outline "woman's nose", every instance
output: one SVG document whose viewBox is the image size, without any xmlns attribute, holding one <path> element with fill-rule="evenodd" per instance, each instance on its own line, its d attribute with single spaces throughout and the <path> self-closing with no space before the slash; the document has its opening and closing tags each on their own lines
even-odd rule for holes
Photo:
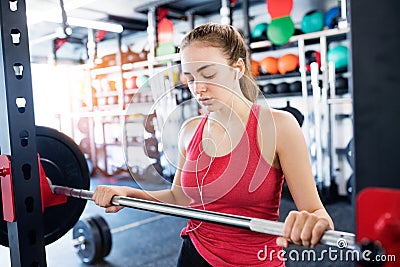
<svg viewBox="0 0 400 267">
<path fill-rule="evenodd" d="M 193 84 L 195 94 L 199 94 L 206 91 L 207 87 L 206 89 L 206 84 L 203 82 L 198 81 L 194 81 Z"/>
</svg>

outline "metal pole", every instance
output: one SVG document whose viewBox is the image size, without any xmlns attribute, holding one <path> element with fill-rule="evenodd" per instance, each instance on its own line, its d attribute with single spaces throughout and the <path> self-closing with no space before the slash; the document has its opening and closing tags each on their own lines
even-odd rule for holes
<svg viewBox="0 0 400 267">
<path fill-rule="evenodd" d="M 46 266 L 46 259 L 44 245 L 43 222 L 36 140 L 30 59 L 26 15 L 26 6 L 24 0 L 18 1 L 0 1 L 0 127 L 1 131 L 0 138 L 0 148 L 2 154 L 10 157 L 13 190 L 9 190 L 10 195 L 6 197 L 11 201 L 15 201 L 7 207 L 2 207 L 14 213 L 7 221 L 8 236 L 11 261 L 11 266 Z"/>
<path fill-rule="evenodd" d="M 284 223 L 275 221 L 228 214 L 210 211 L 191 208 L 170 204 L 120 196 L 113 196 L 111 203 L 114 205 L 154 212 L 190 219 L 194 219 L 246 229 L 256 232 L 274 235 L 278 236 L 282 236 Z M 348 249 L 356 249 L 355 238 L 355 234 L 338 231 L 327 230 L 319 243 L 330 246 L 338 246 L 339 241 L 346 242 Z M 81 189 L 75 189 L 63 186 L 51 185 L 52 191 L 56 194 L 68 196 L 81 199 L 92 200 L 93 192 Z"/>
</svg>

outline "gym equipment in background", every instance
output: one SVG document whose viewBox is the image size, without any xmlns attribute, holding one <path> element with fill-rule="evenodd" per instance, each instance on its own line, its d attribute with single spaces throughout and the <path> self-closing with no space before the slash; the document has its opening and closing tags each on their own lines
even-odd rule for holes
<svg viewBox="0 0 400 267">
<path fill-rule="evenodd" d="M 348 49 L 346 46 L 342 45 L 338 45 L 333 48 L 329 49 L 327 53 L 327 60 L 328 62 L 331 61 L 335 63 L 335 69 L 344 68 L 348 66 Z"/>
<path fill-rule="evenodd" d="M 317 62 L 319 68 L 321 65 L 321 56 L 319 51 L 313 50 L 309 50 L 305 52 L 305 57 L 306 71 L 308 72 L 312 71 L 311 70 L 310 64 L 313 62 Z"/>
<path fill-rule="evenodd" d="M 298 109 L 293 107 L 290 105 L 290 101 L 287 101 L 285 107 L 277 108 L 275 109 L 286 111 L 292 114 L 296 119 L 300 127 L 302 127 L 304 120 L 304 116 Z"/>
<path fill-rule="evenodd" d="M 336 6 L 337 7 L 333 7 L 326 12 L 325 14 L 325 18 L 324 23 L 325 21 L 325 26 L 329 28 L 330 29 L 337 27 L 339 19 L 341 18 L 341 13 L 340 8 Z"/>
<path fill-rule="evenodd" d="M 308 33 L 320 31 L 323 29 L 324 25 L 324 14 L 321 12 L 317 10 L 313 10 L 308 12 L 303 16 L 301 23 L 301 29 L 304 33 Z"/>
<path fill-rule="evenodd" d="M 279 58 L 277 64 L 279 73 L 282 74 L 284 74 L 298 70 L 299 64 L 299 58 L 297 55 L 289 53 L 284 55 Z"/>
<path fill-rule="evenodd" d="M 274 57 L 270 56 L 268 56 L 264 58 L 259 62 L 260 68 L 260 70 L 262 74 L 278 74 L 278 59 Z"/>
<path fill-rule="evenodd" d="M 267 10 L 271 17 L 271 21 L 268 26 L 267 33 L 268 39 L 275 45 L 282 45 L 288 42 L 290 38 L 294 34 L 295 30 L 294 24 L 290 16 L 291 11 L 293 7 L 293 0 L 267 0 Z"/>
<path fill-rule="evenodd" d="M 260 63 L 257 61 L 253 60 L 251 61 L 252 67 L 252 74 L 255 78 L 256 77 L 260 75 Z"/>
<path fill-rule="evenodd" d="M 252 42 L 253 41 L 261 41 L 266 40 L 268 39 L 267 35 L 267 31 L 268 25 L 266 22 L 260 22 L 262 23 L 258 23 L 253 29 L 251 33 Z"/>
</svg>

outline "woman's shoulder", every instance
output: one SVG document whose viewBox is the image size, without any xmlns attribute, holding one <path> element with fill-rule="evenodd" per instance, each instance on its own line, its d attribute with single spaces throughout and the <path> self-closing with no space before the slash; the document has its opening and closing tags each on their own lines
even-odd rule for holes
<svg viewBox="0 0 400 267">
<path fill-rule="evenodd" d="M 192 117 L 183 122 L 183 123 L 180 130 L 179 137 L 181 143 L 184 144 L 184 147 L 187 147 L 188 144 L 192 138 L 196 130 L 200 124 L 204 116 L 194 116 L 196 117 Z"/>
<path fill-rule="evenodd" d="M 269 107 L 261 106 L 260 107 L 260 111 L 259 118 L 260 116 L 260 121 L 275 122 L 273 123 L 278 124 L 276 126 L 283 124 L 288 124 L 297 123 L 295 117 L 290 113 L 289 112 Z"/>
<path fill-rule="evenodd" d="M 184 121 L 181 127 L 181 131 L 190 132 L 195 130 L 199 125 L 204 117 L 205 116 L 194 116 L 196 117 L 192 117 Z"/>
<path fill-rule="evenodd" d="M 295 117 L 290 113 L 286 111 L 276 109 L 268 107 L 263 107 L 263 105 L 260 109 L 259 121 L 262 128 L 266 127 L 270 128 L 272 127 L 278 134 L 281 130 L 285 132 L 289 130 L 294 130 L 299 129 L 299 126 L 297 121 Z"/>
</svg>

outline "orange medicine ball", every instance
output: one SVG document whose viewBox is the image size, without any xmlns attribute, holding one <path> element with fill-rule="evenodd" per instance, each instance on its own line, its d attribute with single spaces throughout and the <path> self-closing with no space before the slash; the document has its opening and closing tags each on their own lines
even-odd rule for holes
<svg viewBox="0 0 400 267">
<path fill-rule="evenodd" d="M 277 59 L 274 57 L 268 56 L 266 57 L 260 61 L 260 63 L 261 71 L 265 74 L 277 74 L 278 72 L 278 59 Z"/>
<path fill-rule="evenodd" d="M 294 71 L 299 67 L 299 59 L 297 55 L 291 54 L 287 54 L 282 56 L 278 59 L 278 67 L 279 73 L 284 74 Z"/>
<path fill-rule="evenodd" d="M 254 77 L 256 77 L 260 75 L 259 66 L 260 68 L 259 62 L 254 60 L 251 61 L 252 67 L 252 73 Z"/>
</svg>

